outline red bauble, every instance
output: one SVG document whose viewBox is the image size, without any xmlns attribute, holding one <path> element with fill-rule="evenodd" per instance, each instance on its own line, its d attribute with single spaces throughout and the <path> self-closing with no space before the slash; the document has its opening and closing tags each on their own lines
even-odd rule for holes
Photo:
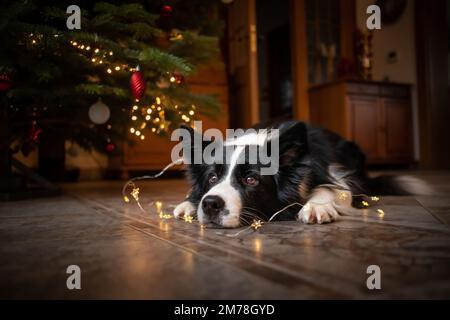
<svg viewBox="0 0 450 320">
<path fill-rule="evenodd" d="M 13 85 L 12 78 L 11 80 L 11 75 L 6 73 L 2 73 L 4 74 L 0 74 L 0 90 L 1 92 L 9 90 Z"/>
<path fill-rule="evenodd" d="M 164 5 L 161 9 L 161 16 L 166 17 L 170 16 L 172 14 L 172 10 L 173 12 L 172 6 L 168 5 Z"/>
<path fill-rule="evenodd" d="M 134 72 L 131 76 L 130 83 L 131 90 L 134 97 L 136 99 L 140 100 L 144 94 L 145 90 L 145 81 L 141 72 L 139 70 Z"/>
<path fill-rule="evenodd" d="M 114 151 L 116 147 L 114 143 L 108 143 L 105 148 L 108 153 L 110 153 Z"/>
<path fill-rule="evenodd" d="M 173 75 L 171 77 L 171 82 L 173 82 L 177 84 L 181 84 L 184 83 L 184 76 L 181 74 L 177 73 L 173 73 Z"/>
</svg>

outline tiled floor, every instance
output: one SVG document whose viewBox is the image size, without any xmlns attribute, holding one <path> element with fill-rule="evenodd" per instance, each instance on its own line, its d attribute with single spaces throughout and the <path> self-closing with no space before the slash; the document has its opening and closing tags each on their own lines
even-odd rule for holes
<svg viewBox="0 0 450 320">
<path fill-rule="evenodd" d="M 160 180 L 141 184 L 141 198 L 147 213 L 143 214 L 134 204 L 123 204 L 120 194 L 121 182 L 84 183 L 65 186 L 66 194 L 62 197 L 0 204 L 0 298 L 127 298 L 149 299 L 188 298 L 223 299 L 284 298 L 450 298 L 450 172 L 420 174 L 436 188 L 436 195 L 428 197 L 384 197 L 374 206 L 329 225 L 304 225 L 297 222 L 280 222 L 268 224 L 256 232 L 249 230 L 230 238 L 237 230 L 203 229 L 196 223 L 160 219 L 150 202 L 162 199 L 166 211 L 183 198 L 188 188 L 182 180 Z M 66 288 L 66 267 L 72 264 L 80 265 L 82 273 L 82 289 L 70 291 Z M 368 265 L 380 265 L 382 290 L 369 291 L 366 286 Z M 382 219 L 376 212 L 380 207 L 386 213 Z"/>
</svg>

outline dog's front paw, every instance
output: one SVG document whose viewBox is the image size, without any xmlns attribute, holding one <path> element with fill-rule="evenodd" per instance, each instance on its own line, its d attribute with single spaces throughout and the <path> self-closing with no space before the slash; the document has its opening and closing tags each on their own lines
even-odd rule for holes
<svg viewBox="0 0 450 320">
<path fill-rule="evenodd" d="M 195 215 L 196 209 L 194 205 L 189 201 L 184 201 L 175 207 L 173 214 L 175 218 L 181 218 L 185 216 L 191 216 Z"/>
<path fill-rule="evenodd" d="M 332 222 L 337 219 L 339 215 L 332 203 L 319 204 L 308 201 L 303 207 L 298 214 L 297 220 L 310 224 L 317 223 L 319 224 Z"/>
</svg>

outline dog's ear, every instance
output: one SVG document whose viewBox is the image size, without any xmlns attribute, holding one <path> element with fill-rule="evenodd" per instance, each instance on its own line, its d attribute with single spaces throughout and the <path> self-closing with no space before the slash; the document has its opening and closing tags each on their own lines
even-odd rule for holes
<svg viewBox="0 0 450 320">
<path fill-rule="evenodd" d="M 280 167 L 293 165 L 302 155 L 307 153 L 308 149 L 307 128 L 304 122 L 291 122 L 279 128 L 279 161 Z"/>
</svg>

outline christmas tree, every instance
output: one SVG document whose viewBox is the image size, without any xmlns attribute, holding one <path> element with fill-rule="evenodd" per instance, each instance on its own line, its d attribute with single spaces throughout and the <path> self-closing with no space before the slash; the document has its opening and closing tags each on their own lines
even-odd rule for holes
<svg viewBox="0 0 450 320">
<path fill-rule="evenodd" d="M 116 152 L 116 144 L 133 136 L 144 139 L 152 134 L 166 135 L 182 123 L 190 125 L 197 114 L 215 115 L 218 111 L 218 102 L 214 96 L 193 94 L 184 81 L 201 64 L 213 61 L 219 56 L 218 37 L 221 30 L 221 23 L 209 17 L 217 7 L 217 2 L 207 0 L 185 1 L 153 1 L 101 3 L 79 2 L 81 22 L 80 29 L 68 30 L 70 2 L 60 1 L 52 6 L 43 1 L 7 1 L 0 14 L 0 40 L 2 47 L 0 54 L 0 91 L 1 97 L 0 134 L 1 138 L 0 153 L 2 177 L 10 175 L 10 152 L 21 152 L 26 154 L 40 142 L 41 133 L 75 142 L 85 149 L 95 149 L 102 152 Z"/>
</svg>

